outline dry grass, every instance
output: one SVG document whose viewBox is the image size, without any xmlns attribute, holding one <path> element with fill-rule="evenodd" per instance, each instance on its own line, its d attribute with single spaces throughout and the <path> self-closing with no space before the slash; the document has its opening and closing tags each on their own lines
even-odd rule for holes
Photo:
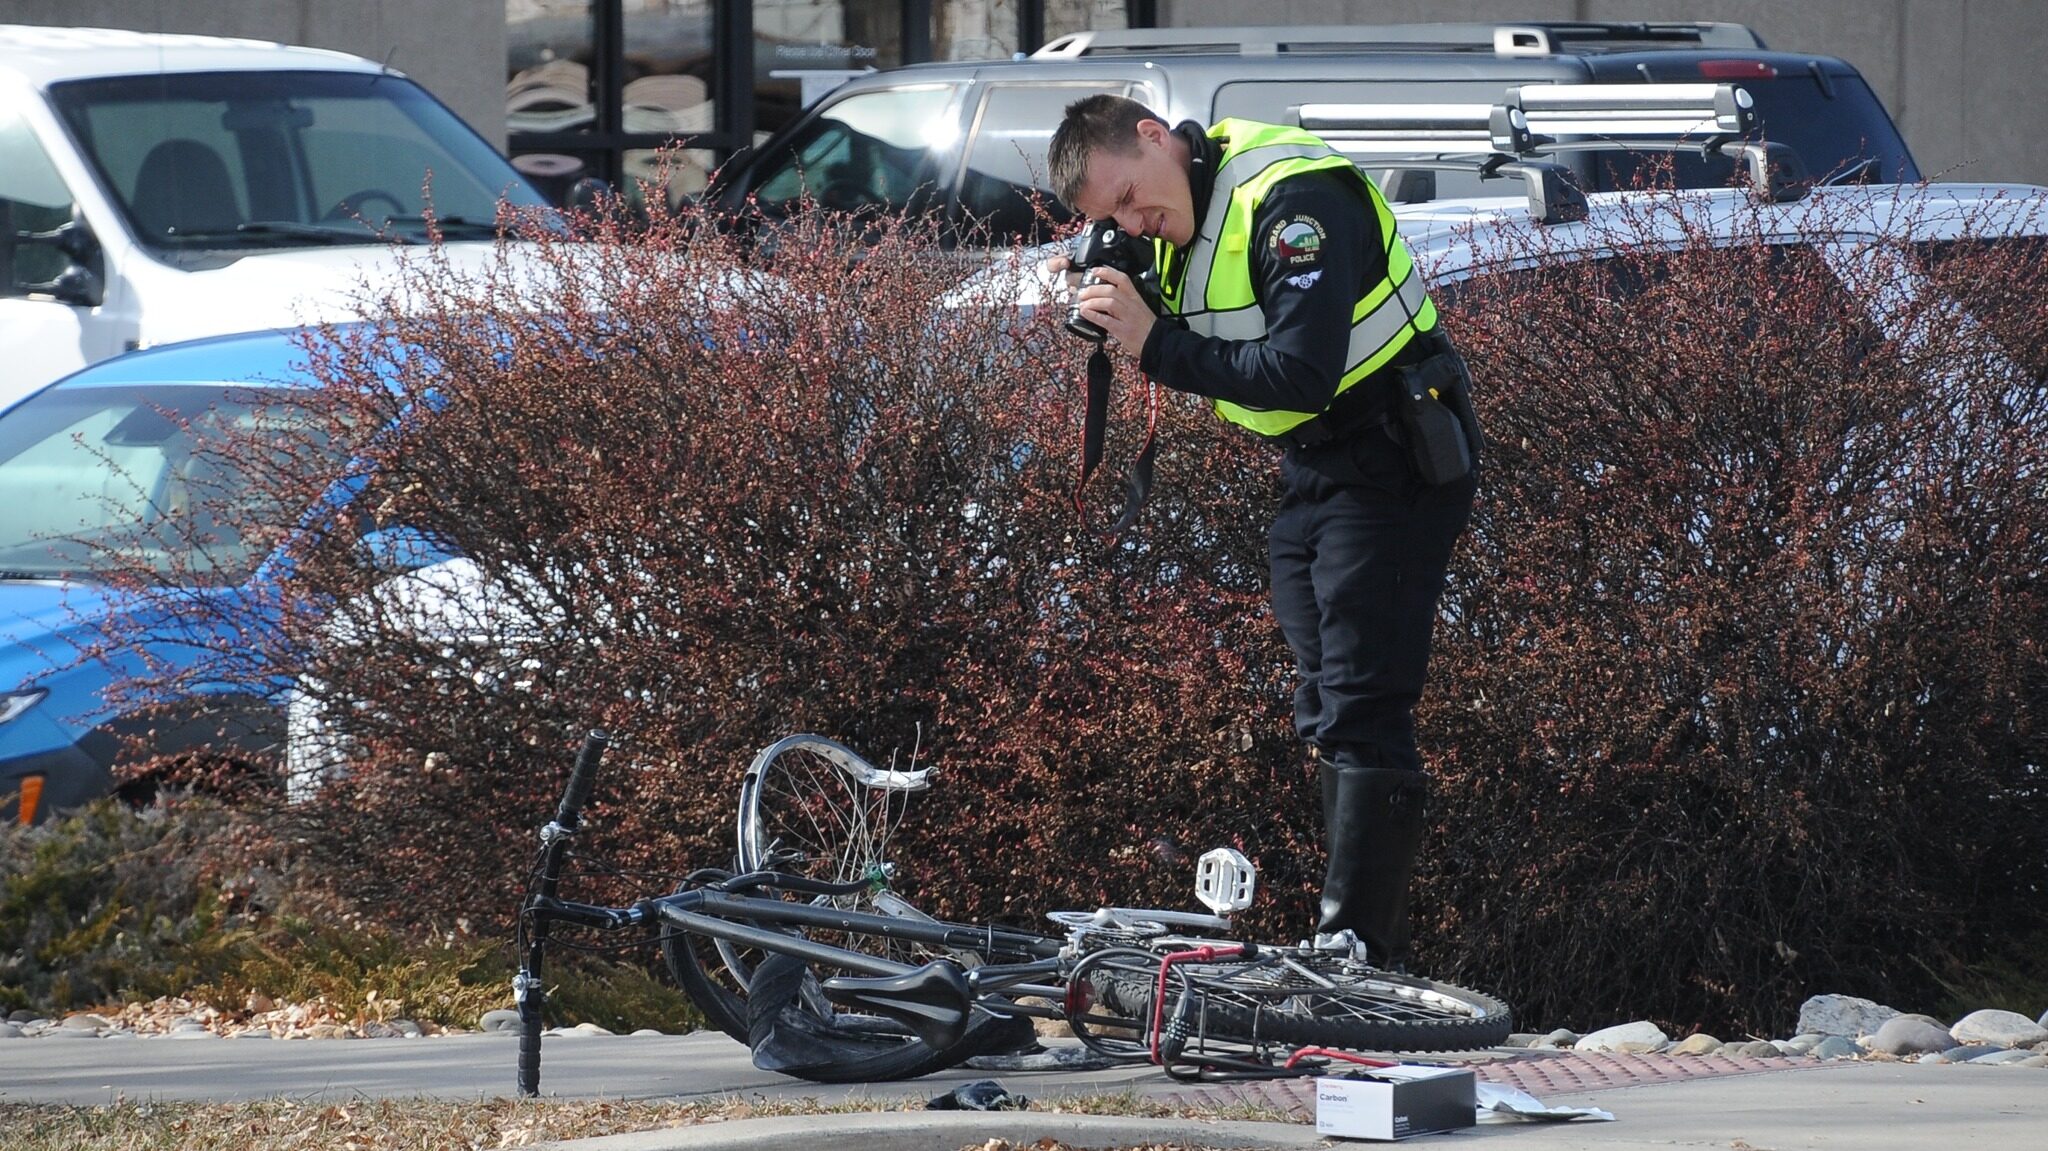
<svg viewBox="0 0 2048 1151">
<path fill-rule="evenodd" d="M 471 1151 L 532 1146 L 551 1141 L 781 1115 L 827 1114 L 919 1108 L 918 1100 L 892 1104 L 870 1100 L 840 1103 L 729 1098 L 706 1102 L 373 1100 L 329 1101 L 272 1100 L 238 1103 L 122 1103 L 100 1107 L 0 1104 L 0 1146 L 10 1151 L 325 1151 Z M 1074 1096 L 1032 1103 L 1032 1110 L 1156 1118 L 1287 1121 L 1280 1111 L 1252 1106 L 1223 1109 L 1172 1107 L 1127 1093 Z M 1003 1151 L 1054 1151 L 1059 1145 L 997 1143 Z M 1203 1149 L 1160 1145 L 1142 1151 L 1199 1151 Z"/>
</svg>

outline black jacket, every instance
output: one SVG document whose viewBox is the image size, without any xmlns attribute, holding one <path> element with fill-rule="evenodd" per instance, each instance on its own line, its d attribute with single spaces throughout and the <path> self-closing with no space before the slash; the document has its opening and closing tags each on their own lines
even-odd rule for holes
<svg viewBox="0 0 2048 1151">
<path fill-rule="evenodd" d="M 1140 355 L 1140 369 L 1167 387 L 1256 409 L 1319 412 L 1329 408 L 1345 366 L 1352 311 L 1367 286 L 1386 278 L 1387 258 L 1376 215 L 1354 176 L 1334 171 L 1313 171 L 1285 178 L 1268 191 L 1254 219 L 1252 265 L 1255 292 L 1266 319 L 1267 335 L 1259 341 L 1234 341 L 1197 335 L 1171 314 L 1153 328 Z M 1190 120 L 1174 129 L 1191 147 L 1195 218 L 1199 225 L 1207 213 L 1222 145 Z M 1311 258 L 1273 242 L 1277 234 L 1304 229 L 1303 220 L 1320 229 L 1322 241 Z M 1176 253 L 1167 276 L 1178 275 L 1186 267 L 1185 253 Z M 1406 348 L 1398 362 L 1411 359 Z M 1192 244 L 1209 242 L 1199 235 Z"/>
</svg>

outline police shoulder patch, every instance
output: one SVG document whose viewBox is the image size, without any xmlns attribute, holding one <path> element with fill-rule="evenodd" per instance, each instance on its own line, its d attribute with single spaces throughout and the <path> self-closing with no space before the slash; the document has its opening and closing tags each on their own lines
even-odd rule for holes
<svg viewBox="0 0 2048 1151">
<path fill-rule="evenodd" d="M 1326 235 L 1323 225 L 1311 215 L 1299 214 L 1276 221 L 1269 229 L 1267 244 L 1274 257 L 1293 267 L 1307 266 L 1319 262 Z"/>
</svg>

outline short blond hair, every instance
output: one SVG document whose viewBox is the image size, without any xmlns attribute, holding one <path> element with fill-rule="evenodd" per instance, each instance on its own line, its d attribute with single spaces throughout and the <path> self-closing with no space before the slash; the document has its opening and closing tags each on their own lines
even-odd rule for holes
<svg viewBox="0 0 2048 1151">
<path fill-rule="evenodd" d="M 1148 119 L 1164 125 L 1166 121 L 1140 102 L 1122 96 L 1099 92 L 1067 105 L 1062 122 L 1052 136 L 1048 151 L 1048 169 L 1054 195 L 1071 211 L 1084 183 L 1089 159 L 1098 150 L 1128 155 L 1138 150 L 1137 126 Z"/>
</svg>

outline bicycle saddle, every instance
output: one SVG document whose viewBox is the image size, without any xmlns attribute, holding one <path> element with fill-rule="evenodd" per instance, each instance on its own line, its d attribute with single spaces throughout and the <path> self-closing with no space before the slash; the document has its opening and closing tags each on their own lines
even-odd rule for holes
<svg viewBox="0 0 2048 1151">
<path fill-rule="evenodd" d="M 956 1044 L 966 1035 L 973 995 L 962 969 L 951 960 L 937 960 L 905 974 L 885 977 L 838 976 L 824 980 L 821 986 L 827 998 L 838 1005 L 867 1010 L 900 1022 L 933 1048 L 942 1049 Z"/>
</svg>

